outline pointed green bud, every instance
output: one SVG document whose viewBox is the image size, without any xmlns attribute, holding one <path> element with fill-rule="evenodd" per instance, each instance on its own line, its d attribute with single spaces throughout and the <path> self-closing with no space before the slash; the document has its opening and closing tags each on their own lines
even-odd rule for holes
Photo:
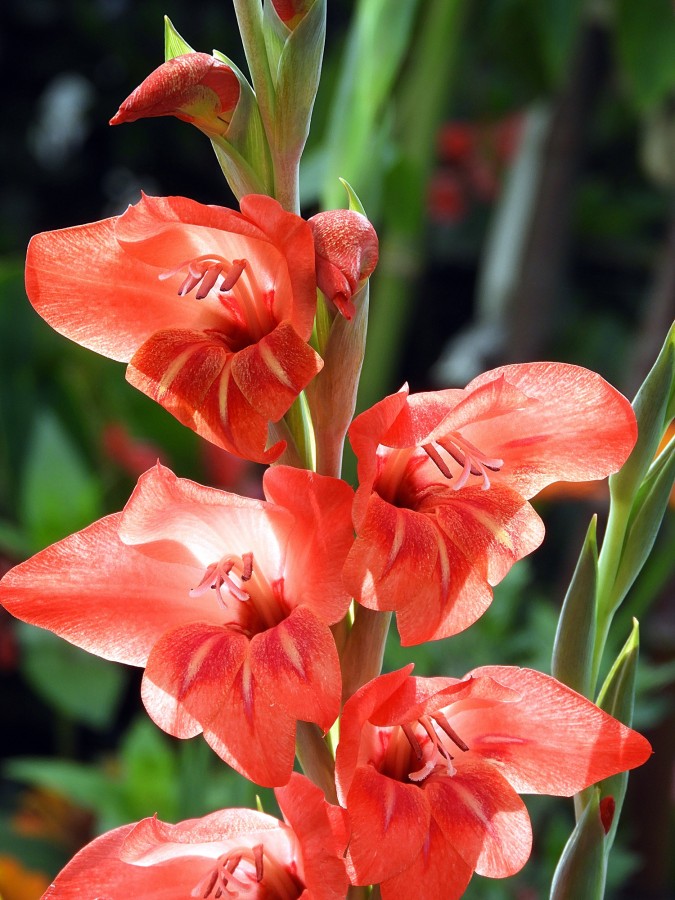
<svg viewBox="0 0 675 900">
<path fill-rule="evenodd" d="M 666 428 L 673 416 L 675 401 L 675 323 L 671 328 L 661 351 L 654 365 L 639 390 L 633 403 L 638 425 L 638 438 L 635 447 L 627 461 L 619 472 L 611 476 L 609 482 L 612 498 L 621 503 L 626 504 L 632 500 L 651 464 Z"/>
<path fill-rule="evenodd" d="M 307 138 L 312 111 L 319 83 L 325 39 L 326 0 L 277 0 L 265 3 L 263 29 L 270 70 L 275 91 L 274 130 L 274 142 L 277 159 L 288 165 L 297 164 Z"/>
<path fill-rule="evenodd" d="M 611 800 L 601 801 L 598 788 L 592 790 L 591 797 L 565 846 L 553 878 L 550 896 L 552 900 L 603 900 L 606 874 L 606 837 L 613 815 Z"/>
<path fill-rule="evenodd" d="M 651 466 L 633 501 L 629 516 L 618 569 L 614 583 L 614 598 L 617 603 L 624 597 L 634 582 L 650 554 L 663 519 L 675 482 L 675 436 L 663 450 Z"/>
<path fill-rule="evenodd" d="M 597 705 L 614 717 L 628 726 L 632 725 L 635 694 L 635 689 L 639 650 L 639 623 L 634 619 L 630 636 L 619 653 L 606 678 L 597 700 Z M 613 842 L 628 783 L 628 772 L 625 771 L 611 777 L 600 784 L 600 798 L 612 797 L 615 805 L 615 812 L 607 843 L 608 849 Z"/>
<path fill-rule="evenodd" d="M 597 544 L 597 517 L 593 516 L 570 584 L 563 605 L 558 623 L 552 658 L 552 673 L 554 677 L 585 696 L 589 696 L 596 628 L 596 596 L 598 557 Z"/>
</svg>

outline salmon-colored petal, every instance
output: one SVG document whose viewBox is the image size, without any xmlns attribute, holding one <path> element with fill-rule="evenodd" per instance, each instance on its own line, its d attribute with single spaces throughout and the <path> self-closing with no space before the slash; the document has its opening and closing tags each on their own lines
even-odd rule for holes
<svg viewBox="0 0 675 900">
<path fill-rule="evenodd" d="M 335 769 L 337 793 L 342 805 L 346 805 L 346 800 L 349 793 L 358 762 L 364 727 L 377 708 L 389 700 L 406 681 L 413 668 L 413 663 L 401 669 L 378 677 L 360 688 L 345 704 L 340 724 L 340 740 L 337 748 Z"/>
<path fill-rule="evenodd" d="M 113 830 L 97 838 L 81 850 L 59 874 L 45 895 L 52 900 L 68 900 L 96 896 L 116 898 L 139 897 L 155 900 L 194 896 L 196 892 L 202 894 L 210 876 L 228 854 L 241 856 L 241 848 L 251 850 L 261 843 L 267 852 L 268 868 L 286 865 L 291 872 L 296 864 L 297 841 L 292 831 L 273 817 L 247 809 L 228 809 L 216 812 L 199 819 L 191 819 L 174 825 L 162 822 L 154 817 Z M 251 852 L 248 862 L 249 874 L 255 877 Z"/>
<path fill-rule="evenodd" d="M 288 272 L 292 289 L 292 309 L 286 312 L 284 317 L 292 323 L 294 328 L 303 340 L 309 340 L 312 331 L 316 306 L 316 279 L 314 253 L 314 242 L 309 224 L 301 218 L 285 211 L 278 202 L 264 195 L 250 194 L 241 198 L 240 207 L 243 215 L 266 234 L 288 261 Z"/>
<path fill-rule="evenodd" d="M 467 710 L 452 716 L 453 725 L 469 746 L 471 753 L 493 762 L 518 792 L 569 796 L 618 772 L 636 767 L 647 760 L 651 752 L 650 743 L 641 735 L 617 721 L 588 700 L 549 676 L 532 670 L 513 667 L 491 666 L 476 669 L 470 675 L 490 678 L 521 693 L 520 702 L 494 705 L 488 710 Z"/>
<path fill-rule="evenodd" d="M 181 422 L 194 430 L 203 437 L 236 454 L 257 462 L 271 462 L 279 456 L 286 444 L 280 442 L 267 449 L 267 419 L 252 408 L 231 377 L 232 354 L 222 342 L 201 332 L 172 330 L 155 333 L 134 354 L 127 371 L 127 381 L 158 402 Z"/>
<path fill-rule="evenodd" d="M 273 701 L 288 712 L 293 718 L 316 723 L 326 732 L 336 719 L 340 709 L 341 679 L 339 659 L 332 634 L 328 626 L 306 607 L 300 606 L 276 626 L 258 634 L 252 639 L 250 650 L 251 671 L 256 681 Z"/>
<path fill-rule="evenodd" d="M 349 883 L 343 858 L 349 837 L 348 822 L 345 810 L 327 803 L 321 790 L 304 776 L 293 772 L 287 786 L 275 789 L 275 795 L 285 819 L 296 834 L 302 850 L 302 877 L 312 897 L 318 900 L 342 900 L 346 895 Z"/>
<path fill-rule="evenodd" d="M 284 508 L 295 516 L 295 525 L 289 536 L 289 546 L 284 573 L 286 594 L 299 599 L 330 625 L 338 622 L 345 615 L 352 596 L 342 585 L 342 571 L 344 562 L 353 542 L 353 531 L 351 521 L 351 509 L 354 493 L 351 487 L 342 480 L 287 466 L 276 466 L 266 470 L 263 482 L 266 497 L 275 504 Z"/>
<path fill-rule="evenodd" d="M 479 422 L 464 429 L 463 435 L 488 455 L 503 458 L 504 466 L 495 479 L 511 485 L 528 498 L 553 481 L 582 481 L 604 477 L 620 468 L 634 445 L 637 433 L 635 418 L 629 401 L 594 372 L 575 366 L 557 363 L 530 363 L 502 367 L 480 376 L 467 387 L 467 391 L 483 387 L 489 381 L 503 377 L 507 382 L 537 401 L 496 420 Z"/>
<path fill-rule="evenodd" d="M 262 786 L 277 787 L 287 783 L 292 772 L 295 753 L 295 740 L 296 720 L 269 696 L 254 674 L 247 655 L 229 690 L 221 692 L 223 703 L 216 718 L 204 727 L 204 738 L 219 756 L 248 779 Z"/>
<path fill-rule="evenodd" d="M 356 539 L 345 564 L 344 575 L 345 586 L 363 605 L 373 609 L 386 610 L 396 609 L 410 599 L 418 590 L 418 586 L 434 576 L 439 550 L 437 532 L 429 517 L 411 510 L 397 507 L 383 500 L 376 494 L 371 494 L 365 517 L 359 527 Z"/>
<path fill-rule="evenodd" d="M 404 784 L 379 773 L 371 766 L 362 766 L 356 769 L 347 801 L 347 807 L 351 828 L 349 852 L 358 884 L 378 883 L 406 870 L 420 853 L 429 831 L 430 811 L 424 792 L 416 785 Z"/>
<path fill-rule="evenodd" d="M 170 293 L 152 271 L 123 251 L 115 238 L 115 219 L 107 219 L 96 223 L 35 235 L 29 244 L 26 261 L 26 290 L 33 307 L 57 332 L 86 347 L 112 359 L 128 362 L 138 347 L 155 332 L 165 328 L 183 328 L 192 326 L 194 315 L 189 304 L 175 294 Z"/>
<path fill-rule="evenodd" d="M 535 550 L 543 540 L 545 531 L 543 522 L 531 506 L 519 494 L 504 485 L 493 485 L 487 492 L 476 486 L 467 486 L 460 491 L 448 491 L 436 507 L 434 517 L 448 544 L 455 544 L 456 553 L 464 554 L 491 586 L 499 583 L 510 570 L 514 563 Z"/>
<path fill-rule="evenodd" d="M 142 699 L 150 716 L 161 729 L 177 737 L 186 738 L 195 736 L 219 713 L 223 697 L 229 690 L 246 657 L 248 642 L 244 636 L 224 627 L 198 622 L 167 631 L 152 650 L 147 662 L 141 690 Z"/>
<path fill-rule="evenodd" d="M 497 878 L 513 875 L 527 862 L 531 851 L 532 833 L 528 812 L 522 800 L 496 767 L 478 759 L 471 759 L 461 754 L 453 762 L 456 767 L 455 775 L 430 782 L 425 788 L 433 817 L 441 829 L 446 839 L 457 851 L 468 865 L 482 875 Z"/>
<path fill-rule="evenodd" d="M 463 894 L 473 874 L 473 867 L 468 865 L 443 833 L 432 816 L 429 825 L 429 830 L 421 849 L 408 868 L 396 876 L 381 882 L 380 889 L 382 900 L 398 900 L 409 895 L 413 888 L 416 900 L 458 900 Z"/>
<path fill-rule="evenodd" d="M 298 395 L 321 369 L 323 362 L 317 353 L 300 338 L 290 323 L 283 323 L 255 343 L 239 351 L 232 357 L 231 366 L 232 377 L 247 401 L 256 412 L 267 420 L 278 421 L 288 410 Z"/>
<path fill-rule="evenodd" d="M 124 510 L 120 525 L 120 537 L 126 544 L 139 545 L 160 541 L 172 541 L 189 549 L 198 563 L 205 567 L 227 555 L 239 556 L 254 551 L 254 567 L 262 567 L 269 581 L 281 577 L 288 533 L 293 525 L 293 517 L 280 506 L 201 485 L 187 479 L 178 478 L 169 468 L 158 465 L 141 476 Z"/>
<path fill-rule="evenodd" d="M 189 596 L 189 590 L 202 575 L 197 562 L 188 551 L 173 544 L 159 543 L 149 553 L 124 545 L 117 534 L 122 514 L 114 514 L 47 548 L 7 573 L 0 584 L 0 603 L 19 619 L 49 629 L 77 646 L 110 660 L 143 666 L 153 646 L 167 630 L 201 618 L 206 622 L 217 620 L 217 609 Z"/>
</svg>

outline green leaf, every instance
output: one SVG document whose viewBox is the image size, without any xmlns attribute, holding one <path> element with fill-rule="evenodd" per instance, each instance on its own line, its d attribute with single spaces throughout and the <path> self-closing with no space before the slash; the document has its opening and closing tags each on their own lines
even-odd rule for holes
<svg viewBox="0 0 675 900">
<path fill-rule="evenodd" d="M 17 623 L 17 631 L 22 651 L 21 657 L 23 674 L 33 689 L 48 703 L 68 718 L 87 725 L 95 729 L 104 729 L 110 727 L 127 681 L 127 673 L 124 667 L 99 658 L 68 643 L 50 632 L 22 623 Z"/>
<path fill-rule="evenodd" d="M 606 678 L 597 700 L 597 705 L 614 717 L 628 726 L 632 725 L 639 649 L 639 624 L 634 618 L 631 633 L 626 643 L 619 653 Z M 600 784 L 601 797 L 613 797 L 615 804 L 615 811 L 607 842 L 608 850 L 612 845 L 618 824 L 628 782 L 628 774 L 627 770 L 605 780 Z"/>
<path fill-rule="evenodd" d="M 552 660 L 552 675 L 585 696 L 589 696 L 595 638 L 596 597 L 598 562 L 597 539 L 597 516 L 591 520 L 577 564 L 562 607 L 555 639 Z"/>
<path fill-rule="evenodd" d="M 30 540 L 33 550 L 37 550 L 83 527 L 99 517 L 102 513 L 101 494 L 98 482 L 86 466 L 56 417 L 50 412 L 43 412 L 37 419 L 27 453 L 20 502 L 20 519 Z"/>
<path fill-rule="evenodd" d="M 641 110 L 654 108 L 671 93 L 675 84 L 675 15 L 671 0 L 649 0 L 641 2 L 634 0 L 617 0 L 615 7 L 616 40 L 619 60 L 625 74 L 635 105 Z"/>
<path fill-rule="evenodd" d="M 670 499 L 675 481 L 675 438 L 673 438 L 652 465 L 634 500 L 630 513 L 613 591 L 615 604 L 625 596 L 642 569 L 652 549 Z"/>
<path fill-rule="evenodd" d="M 35 758 L 18 758 L 7 760 L 3 766 L 3 773 L 9 778 L 35 786 L 58 792 L 75 804 L 90 809 L 95 809 L 103 802 L 111 802 L 117 789 L 106 775 L 92 766 L 64 760 Z"/>
<path fill-rule="evenodd" d="M 156 813 L 162 819 L 172 821 L 178 818 L 178 798 L 179 770 L 175 750 L 163 732 L 143 715 L 133 723 L 126 735 L 120 749 L 120 759 L 121 775 L 119 791 L 123 802 L 127 820 L 139 819 Z"/>
<path fill-rule="evenodd" d="M 600 814 L 600 792 L 594 788 L 589 802 L 583 812 L 563 851 L 552 881 L 550 900 L 603 900 L 606 871 L 605 851 L 606 847 L 606 837 Z"/>
<path fill-rule="evenodd" d="M 568 72 L 572 54 L 575 48 L 586 5 L 585 0 L 540 0 L 531 6 L 535 19 L 535 23 L 539 34 L 542 57 L 552 83 L 557 85 Z"/>
<path fill-rule="evenodd" d="M 637 443 L 627 461 L 619 472 L 610 477 L 609 482 L 612 498 L 625 505 L 631 502 L 653 460 L 664 432 L 672 417 L 670 410 L 672 396 L 675 391 L 675 325 L 672 325 L 656 361 L 637 393 L 633 405 L 638 424 L 638 436 Z"/>
</svg>

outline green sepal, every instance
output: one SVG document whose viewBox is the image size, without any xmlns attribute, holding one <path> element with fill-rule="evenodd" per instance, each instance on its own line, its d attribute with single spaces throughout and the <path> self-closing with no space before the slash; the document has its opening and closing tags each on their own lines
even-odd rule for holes
<svg viewBox="0 0 675 900">
<path fill-rule="evenodd" d="M 594 787 L 589 801 L 567 842 L 555 871 L 551 887 L 550 900 L 603 900 L 606 874 L 606 853 L 607 839 L 600 815 L 600 791 Z"/>
<path fill-rule="evenodd" d="M 273 194 L 273 181 L 270 154 L 255 95 L 246 77 L 232 60 L 215 49 L 212 55 L 230 67 L 237 77 L 240 87 L 240 96 L 225 137 L 215 138 L 209 136 L 218 161 L 232 191 L 238 199 L 249 193 Z M 195 51 L 177 31 L 169 19 L 165 16 L 165 56 L 166 60 Z"/>
<path fill-rule="evenodd" d="M 619 564 L 613 587 L 613 601 L 617 605 L 627 593 L 643 567 L 652 549 L 664 516 L 675 481 L 675 438 L 673 438 L 659 455 L 650 468 L 635 497 L 629 516 Z"/>
<path fill-rule="evenodd" d="M 634 707 L 636 679 L 639 653 L 639 625 L 635 619 L 628 639 L 618 655 L 607 676 L 597 699 L 597 705 L 615 718 L 628 726 L 632 724 Z M 623 771 L 605 780 L 599 785 L 601 798 L 612 796 L 615 802 L 615 810 L 612 824 L 607 837 L 607 852 L 613 843 L 628 783 L 628 771 Z"/>
<path fill-rule="evenodd" d="M 317 472 L 340 477 L 345 436 L 354 415 L 359 381 L 365 353 L 369 302 L 369 282 L 352 297 L 356 310 L 354 317 L 350 321 L 340 314 L 331 316 L 321 296 L 317 308 L 316 331 L 324 366 L 306 388 L 306 392 L 314 424 L 317 446 Z"/>
<path fill-rule="evenodd" d="M 592 517 L 575 570 L 564 600 L 558 623 L 552 657 L 552 673 L 554 677 L 585 696 L 590 696 L 591 678 L 596 630 L 596 597 L 598 566 L 597 533 L 597 516 Z"/>
<path fill-rule="evenodd" d="M 167 15 L 164 18 L 165 27 L 164 32 L 164 45 L 165 61 L 189 53 L 195 52 L 193 48 L 185 41 L 175 28 Z"/>
<path fill-rule="evenodd" d="M 278 68 L 280 58 L 286 41 L 292 32 L 281 19 L 277 13 L 273 3 L 268 0 L 264 3 L 263 16 L 263 34 L 270 71 L 273 75 L 273 81 Z"/>
<path fill-rule="evenodd" d="M 273 82 L 275 86 L 274 139 L 278 159 L 288 164 L 297 164 L 306 141 L 320 77 L 325 39 L 326 15 L 326 0 L 316 0 L 294 30 L 289 32 L 275 67 L 271 68 Z"/>
<path fill-rule="evenodd" d="M 228 65 L 234 72 L 240 82 L 240 97 L 231 119 L 226 138 L 221 140 L 211 140 L 215 151 L 234 192 L 238 198 L 245 193 L 264 193 L 273 196 L 273 178 L 270 152 L 255 94 L 247 79 L 234 62 L 218 50 L 213 50 L 213 56 Z M 238 173 L 232 173 L 233 182 L 239 180 L 246 189 L 242 189 L 240 194 L 233 188 L 227 171 L 224 167 L 219 149 L 230 161 L 230 167 L 240 168 Z"/>
<path fill-rule="evenodd" d="M 631 454 L 621 470 L 610 477 L 609 484 L 612 500 L 625 505 L 631 503 L 643 480 L 651 464 L 666 427 L 672 418 L 675 404 L 675 327 L 673 324 L 656 361 L 636 395 L 633 405 L 638 425 L 638 436 L 636 444 Z"/>
<path fill-rule="evenodd" d="M 339 180 L 347 192 L 349 202 L 348 209 L 351 211 L 355 211 L 365 216 L 366 216 L 365 210 L 358 196 L 350 184 L 345 179 L 341 178 Z"/>
</svg>

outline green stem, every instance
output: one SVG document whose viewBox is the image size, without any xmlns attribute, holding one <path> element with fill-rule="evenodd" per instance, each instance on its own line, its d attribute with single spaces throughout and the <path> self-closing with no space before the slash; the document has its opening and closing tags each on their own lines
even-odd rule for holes
<svg viewBox="0 0 675 900">
<path fill-rule="evenodd" d="M 254 90 L 267 136 L 269 141 L 274 130 L 270 127 L 274 120 L 275 106 L 275 92 L 267 54 L 262 26 L 262 5 L 260 0 L 233 0 L 235 12 Z"/>
<path fill-rule="evenodd" d="M 353 625 L 347 640 L 341 660 L 343 683 L 343 703 L 363 685 L 379 675 L 381 671 L 385 646 L 391 618 L 391 612 L 378 612 L 357 604 L 355 612 Z"/>
<path fill-rule="evenodd" d="M 319 728 L 314 724 L 298 720 L 296 735 L 296 754 L 305 775 L 315 784 L 322 789 L 327 800 L 335 806 L 338 802 L 335 785 L 335 767 L 334 760 Z"/>
</svg>

